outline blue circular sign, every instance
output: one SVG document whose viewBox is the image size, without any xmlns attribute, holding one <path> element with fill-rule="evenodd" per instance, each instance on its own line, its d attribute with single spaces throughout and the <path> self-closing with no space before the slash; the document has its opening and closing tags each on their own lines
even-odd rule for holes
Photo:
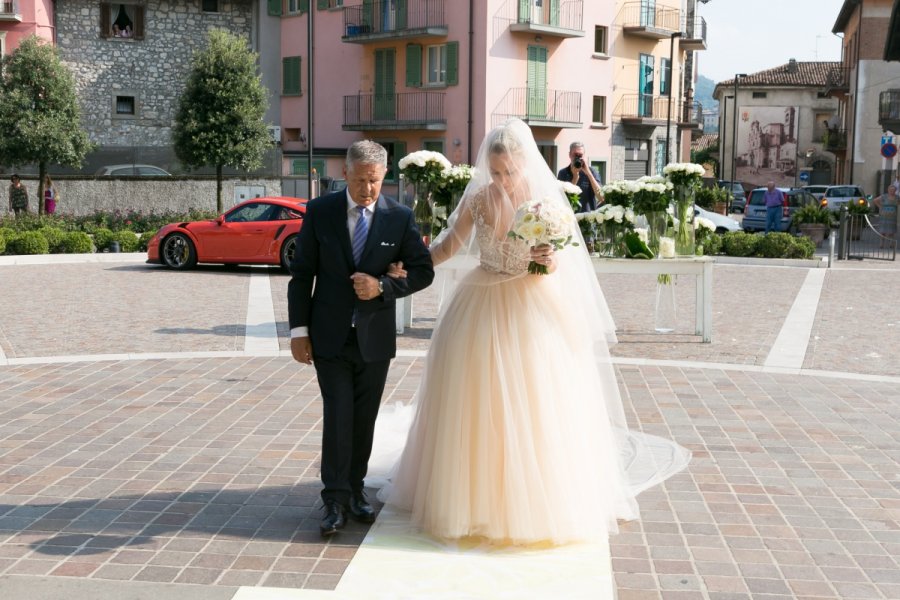
<svg viewBox="0 0 900 600">
<path fill-rule="evenodd" d="M 806 182 L 809 181 L 810 177 L 809 171 L 803 171 L 799 173 L 799 177 L 800 181 Z"/>
<path fill-rule="evenodd" d="M 893 158 L 897 153 L 897 146 L 892 143 L 884 143 L 881 148 L 881 155 L 886 158 Z"/>
</svg>

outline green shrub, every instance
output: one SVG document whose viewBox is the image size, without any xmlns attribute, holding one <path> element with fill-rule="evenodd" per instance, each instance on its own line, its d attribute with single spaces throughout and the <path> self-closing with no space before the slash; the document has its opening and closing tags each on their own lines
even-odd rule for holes
<svg viewBox="0 0 900 600">
<path fill-rule="evenodd" d="M 66 232 L 60 245 L 60 252 L 68 254 L 85 253 L 93 253 L 93 244 L 90 236 L 86 233 L 79 231 Z"/>
<path fill-rule="evenodd" d="M 713 234 L 706 237 L 703 241 L 703 248 L 704 254 L 710 256 L 722 253 L 722 247 L 723 243 L 722 239 L 722 235 L 717 234 Z"/>
<path fill-rule="evenodd" d="M 153 232 L 145 232 L 141 234 L 138 243 L 138 251 L 145 252 L 148 250 L 149 243 L 154 236 L 156 232 L 152 231 Z"/>
<path fill-rule="evenodd" d="M 65 235 L 63 231 L 54 227 L 45 226 L 37 231 L 46 238 L 48 243 L 50 253 L 60 253 L 60 246 Z"/>
<path fill-rule="evenodd" d="M 8 254 L 19 255 L 28 255 L 49 254 L 49 244 L 46 238 L 40 232 L 34 231 L 26 231 L 16 234 L 7 240 L 7 250 Z"/>
<path fill-rule="evenodd" d="M 7 245 L 6 238 L 2 235 L 0 235 L 0 255 L 4 254 Z"/>
<path fill-rule="evenodd" d="M 139 245 L 139 240 L 137 234 L 130 230 L 127 229 L 114 232 L 114 240 L 119 242 L 121 252 L 137 252 Z"/>
<path fill-rule="evenodd" d="M 786 258 L 808 259 L 813 257 L 815 253 L 816 247 L 812 240 L 804 236 L 792 238 L 792 245 Z"/>
<path fill-rule="evenodd" d="M 833 213 L 827 209 L 812 204 L 801 207 L 792 213 L 792 225 L 809 224 L 824 224 L 831 225 L 834 218 Z"/>
<path fill-rule="evenodd" d="M 115 235 L 111 230 L 104 228 L 99 228 L 93 231 L 93 242 L 97 252 L 102 252 L 107 249 L 112 241 L 115 241 Z"/>
<path fill-rule="evenodd" d="M 9 227 L 0 227 L 0 238 L 10 239 L 12 236 L 16 234 L 15 230 Z"/>
<path fill-rule="evenodd" d="M 794 236 L 787 233 L 782 233 L 770 233 L 762 236 L 758 243 L 756 253 L 760 256 L 767 258 L 786 258 L 792 253 L 792 249 L 794 245 Z"/>
<path fill-rule="evenodd" d="M 722 243 L 725 254 L 729 256 L 744 257 L 753 256 L 756 252 L 758 242 L 761 236 L 757 236 L 753 234 L 745 232 L 729 232 L 723 235 Z"/>
</svg>

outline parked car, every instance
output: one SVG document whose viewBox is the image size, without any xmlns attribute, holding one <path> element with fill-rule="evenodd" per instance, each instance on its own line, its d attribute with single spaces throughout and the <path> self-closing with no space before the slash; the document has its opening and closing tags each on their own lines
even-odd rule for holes
<svg viewBox="0 0 900 600">
<path fill-rule="evenodd" d="M 741 182 L 733 182 L 725 180 L 719 180 L 717 183 L 718 187 L 727 189 L 732 193 L 731 212 L 744 212 L 746 201 L 746 194 Z"/>
<path fill-rule="evenodd" d="M 156 233 L 148 245 L 148 263 L 163 264 L 174 269 L 188 269 L 200 263 L 249 264 L 267 264 L 280 265 L 286 269 L 293 258 L 296 246 L 296 237 L 302 225 L 306 209 L 306 200 L 287 197 L 261 197 L 242 202 L 214 220 L 174 223 L 165 226 Z"/>
<path fill-rule="evenodd" d="M 704 218 L 712 222 L 716 227 L 716 233 L 723 233 L 731 231 L 740 231 L 742 228 L 740 223 L 729 217 L 716 213 L 708 211 L 698 206 L 695 206 L 695 216 Z"/>
<path fill-rule="evenodd" d="M 826 191 L 829 186 L 825 185 L 807 185 L 801 188 L 809 192 L 819 200 L 821 200 L 825 194 Z"/>
<path fill-rule="evenodd" d="M 152 165 L 144 164 L 118 164 L 116 165 L 108 165 L 103 167 L 96 171 L 95 175 L 102 176 L 144 176 L 167 177 L 172 175 L 160 167 Z"/>
<path fill-rule="evenodd" d="M 853 185 L 836 185 L 834 186 L 829 186 L 825 191 L 823 196 L 820 201 L 823 208 L 836 212 L 851 201 L 865 205 L 867 202 L 865 195 L 860 187 Z"/>
<path fill-rule="evenodd" d="M 790 189 L 786 188 L 776 188 L 783 193 L 783 202 L 782 215 L 778 230 L 782 232 L 789 232 L 795 229 L 792 220 L 792 214 L 801 207 L 809 205 L 818 205 L 818 200 L 809 192 L 801 188 Z M 750 195 L 742 222 L 742 226 L 745 231 L 765 231 L 766 211 L 764 204 L 765 187 L 753 189 Z"/>
</svg>

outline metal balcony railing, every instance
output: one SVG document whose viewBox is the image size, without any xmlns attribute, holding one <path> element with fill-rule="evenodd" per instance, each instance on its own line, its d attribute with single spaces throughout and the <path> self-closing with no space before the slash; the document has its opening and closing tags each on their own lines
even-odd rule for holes
<svg viewBox="0 0 900 600">
<path fill-rule="evenodd" d="M 849 68 L 842 66 L 836 66 L 831 68 L 830 68 L 826 76 L 825 92 L 828 93 L 835 90 L 849 90 Z"/>
<path fill-rule="evenodd" d="M 561 2 L 544 2 L 542 7 L 538 7 L 532 2 L 515 1 L 510 4 L 516 5 L 517 11 L 516 21 L 521 24 L 525 23 L 549 26 L 572 30 L 583 30 L 583 0 L 570 0 Z"/>
<path fill-rule="evenodd" d="M 495 126 L 509 118 L 516 117 L 534 126 L 563 127 L 581 127 L 581 93 L 576 91 L 565 91 L 526 87 L 524 88 L 511 88 L 498 105 L 492 116 Z"/>
<path fill-rule="evenodd" d="M 344 96 L 343 119 L 343 128 L 352 130 L 377 128 L 382 129 L 441 129 L 446 127 L 446 116 L 444 110 L 444 92 L 412 92 L 410 93 L 376 94 L 365 94 Z"/>
<path fill-rule="evenodd" d="M 900 89 L 892 89 L 881 92 L 879 96 L 879 123 L 885 131 L 900 131 Z"/>
<path fill-rule="evenodd" d="M 643 120 L 666 121 L 670 113 L 672 119 L 676 119 L 677 104 L 675 100 L 670 103 L 669 98 L 662 96 L 655 97 L 651 94 L 629 94 L 622 97 L 614 113 L 619 118 L 625 120 Z M 672 113 L 667 112 L 671 109 Z"/>
<path fill-rule="evenodd" d="M 683 102 L 681 108 L 681 112 L 678 120 L 680 125 L 684 127 L 703 127 L 704 123 L 703 114 L 703 108 L 701 103 L 697 101 L 693 101 L 691 102 Z"/>
<path fill-rule="evenodd" d="M 707 39 L 707 24 L 704 18 L 696 14 L 692 19 L 686 16 L 683 23 L 682 32 L 683 32 L 682 39 L 685 40 L 701 40 L 703 45 L 705 46 Z"/>
<path fill-rule="evenodd" d="M 623 8 L 623 26 L 625 30 L 647 30 L 661 32 L 663 36 L 667 36 L 674 32 L 682 31 L 681 24 L 681 10 L 669 7 L 652 5 L 645 2 L 627 2 Z"/>
<path fill-rule="evenodd" d="M 361 5 L 343 7 L 343 18 L 345 37 L 350 39 L 375 35 L 379 37 L 401 36 L 436 29 L 446 30 L 448 26 L 445 17 L 445 5 L 448 0 L 408 0 L 404 3 L 381 0 L 375 0 Z"/>
<path fill-rule="evenodd" d="M 822 142 L 825 149 L 832 152 L 839 151 L 847 150 L 847 129 L 828 128 L 823 132 Z"/>
</svg>

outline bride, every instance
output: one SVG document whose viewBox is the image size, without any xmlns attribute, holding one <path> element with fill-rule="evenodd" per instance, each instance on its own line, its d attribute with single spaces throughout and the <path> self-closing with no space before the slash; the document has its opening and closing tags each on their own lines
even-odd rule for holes
<svg viewBox="0 0 900 600">
<path fill-rule="evenodd" d="M 459 254 L 472 252 L 480 258 L 459 282 L 442 311 L 431 342 L 406 445 L 389 483 L 379 494 L 384 501 L 410 511 L 412 522 L 435 536 L 452 539 L 475 536 L 500 544 L 563 543 L 600 540 L 617 530 L 617 519 L 637 519 L 636 493 L 687 465 L 688 452 L 672 443 L 628 432 L 621 399 L 606 345 L 615 339 L 613 323 L 584 246 L 553 251 L 549 246 L 532 247 L 508 235 L 518 206 L 538 198 L 546 205 L 568 208 L 567 200 L 539 152 L 528 126 L 515 118 L 490 131 L 479 150 L 475 174 L 443 234 L 430 249 L 436 266 Z M 530 260 L 548 267 L 548 275 L 528 274 Z M 577 225 L 572 219 L 571 234 L 581 243 Z"/>
</svg>

